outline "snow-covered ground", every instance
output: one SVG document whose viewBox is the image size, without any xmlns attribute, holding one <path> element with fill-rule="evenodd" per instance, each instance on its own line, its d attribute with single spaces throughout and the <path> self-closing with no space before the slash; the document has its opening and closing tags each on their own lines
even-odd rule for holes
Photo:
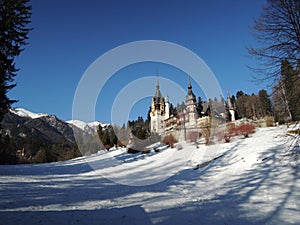
<svg viewBox="0 0 300 225">
<path fill-rule="evenodd" d="M 69 161 L 46 164 L 6 166 L 0 166 L 0 224 L 9 225 L 28 224 L 32 225 L 61 224 L 86 224 L 93 225 L 122 224 L 126 225 L 175 224 L 223 224 L 300 224 L 300 173 L 296 163 L 291 162 L 287 152 L 290 136 L 286 136 L 286 127 L 260 128 L 249 138 L 237 138 L 230 143 L 223 143 L 219 145 L 196 147 L 190 143 L 183 144 L 183 149 L 179 150 L 167 148 L 157 153 L 127 155 L 124 149 L 117 149 L 110 152 L 100 152 L 92 156 L 79 158 Z"/>
</svg>

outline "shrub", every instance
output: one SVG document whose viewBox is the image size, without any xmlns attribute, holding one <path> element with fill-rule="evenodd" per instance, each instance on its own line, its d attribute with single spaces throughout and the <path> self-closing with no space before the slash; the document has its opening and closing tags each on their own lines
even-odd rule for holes
<svg viewBox="0 0 300 225">
<path fill-rule="evenodd" d="M 231 136 L 227 133 L 225 133 L 224 136 L 225 143 L 226 141 L 227 143 L 231 141 L 230 140 Z"/>
<path fill-rule="evenodd" d="M 199 136 L 199 132 L 195 131 L 190 131 L 187 136 L 188 140 L 190 140 L 192 142 L 196 142 L 200 135 Z"/>
<path fill-rule="evenodd" d="M 166 145 L 171 146 L 169 147 L 173 148 L 175 143 L 177 143 L 177 141 L 174 137 L 173 135 L 168 135 L 164 137 L 162 141 L 162 143 L 164 143 Z"/>
<path fill-rule="evenodd" d="M 267 127 L 271 127 L 274 126 L 274 117 L 270 116 L 266 116 L 265 119 L 266 125 Z"/>
<path fill-rule="evenodd" d="M 210 143 L 211 132 L 210 128 L 206 128 L 202 129 L 202 135 L 204 136 L 205 140 L 205 145 L 209 145 Z"/>
<path fill-rule="evenodd" d="M 241 133 L 245 138 L 249 136 L 249 134 L 251 134 L 255 132 L 255 126 L 252 124 L 243 124 L 241 125 L 237 127 L 236 128 L 236 129 L 240 135 Z"/>
<path fill-rule="evenodd" d="M 238 127 L 233 126 L 229 128 L 228 131 L 228 136 L 233 137 L 233 136 L 237 136 L 239 134 Z"/>
<path fill-rule="evenodd" d="M 295 129 L 297 130 L 292 130 L 288 131 L 288 133 L 293 134 L 295 134 L 300 135 L 300 129 Z"/>
</svg>

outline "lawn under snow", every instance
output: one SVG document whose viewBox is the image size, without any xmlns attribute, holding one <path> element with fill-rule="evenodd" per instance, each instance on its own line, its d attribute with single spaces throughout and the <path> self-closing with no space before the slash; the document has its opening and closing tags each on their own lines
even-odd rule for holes
<svg viewBox="0 0 300 225">
<path fill-rule="evenodd" d="M 229 143 L 211 146 L 200 146 L 199 150 L 193 144 L 185 143 L 182 150 L 167 148 L 158 153 L 127 155 L 124 149 L 119 149 L 108 152 L 100 152 L 92 156 L 78 158 L 70 161 L 46 164 L 6 166 L 0 166 L 0 225 L 20 225 L 72 224 L 105 225 L 110 224 L 131 225 L 170 224 L 175 225 L 194 224 L 300 224 L 300 173 L 296 163 L 292 163 L 287 153 L 289 144 L 285 126 L 275 128 L 260 128 L 249 139 L 240 137 Z"/>
</svg>

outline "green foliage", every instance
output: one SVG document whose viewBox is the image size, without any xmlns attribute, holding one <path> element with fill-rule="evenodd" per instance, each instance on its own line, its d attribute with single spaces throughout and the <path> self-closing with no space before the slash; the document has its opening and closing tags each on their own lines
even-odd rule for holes
<svg viewBox="0 0 300 225">
<path fill-rule="evenodd" d="M 25 45 L 28 38 L 27 36 L 30 29 L 26 27 L 30 22 L 31 10 L 31 6 L 28 5 L 29 0 L 2 0 L 0 3 L 0 50 L 1 48 L 0 55 L 0 121 L 2 121 L 5 114 L 13 103 L 16 101 L 14 100 L 10 100 L 6 93 L 17 85 L 13 83 L 15 77 L 18 70 L 15 65 L 15 59 L 23 50 L 21 46 Z"/>
<path fill-rule="evenodd" d="M 70 159 L 81 156 L 81 154 L 77 146 L 68 144 L 66 140 L 62 139 L 57 143 L 45 143 L 38 140 L 27 139 L 25 138 L 12 139 L 7 135 L 0 135 L 0 164 L 7 164 L 30 163 L 40 163 L 51 162 L 62 161 Z M 24 150 L 24 155 L 18 154 L 19 150 Z"/>
<path fill-rule="evenodd" d="M 203 106 L 203 102 L 201 97 L 198 97 L 198 102 L 197 100 L 196 108 L 198 116 L 198 117 L 202 117 Z"/>
<path fill-rule="evenodd" d="M 16 146 L 9 137 L 8 135 L 4 135 L 0 134 L 0 164 L 16 164 L 18 160 L 16 155 L 16 151 L 17 147 Z"/>
<path fill-rule="evenodd" d="M 288 60 L 284 59 L 281 64 L 281 76 L 278 84 L 274 88 L 274 92 L 273 96 L 275 113 L 275 117 L 276 121 L 280 122 L 280 123 L 292 121 L 296 121 L 300 120 L 300 97 L 299 99 L 300 93 L 300 61 L 297 69 L 294 69 L 292 65 Z"/>
<path fill-rule="evenodd" d="M 172 116 L 176 117 L 178 113 L 176 106 L 175 108 L 171 102 L 170 106 L 170 110 L 169 108 L 170 112 L 170 115 L 174 115 Z"/>
<path fill-rule="evenodd" d="M 261 113 L 263 116 L 267 116 L 271 115 L 272 109 L 272 103 L 266 90 L 263 89 L 258 92 L 258 96 L 259 100 L 258 98 L 260 104 L 259 105 L 261 112 Z"/>
<path fill-rule="evenodd" d="M 98 135 L 98 136 L 101 142 L 100 144 L 100 148 L 104 148 L 108 150 L 112 147 L 115 146 L 117 146 L 118 142 L 118 140 L 115 131 L 119 130 L 118 129 L 117 127 L 110 126 L 106 128 L 103 128 L 100 124 L 97 131 Z"/>
<path fill-rule="evenodd" d="M 150 137 L 150 131 L 149 126 L 150 120 L 148 121 L 149 120 L 144 121 L 143 118 L 144 117 L 139 116 L 137 120 L 128 121 L 128 127 L 127 127 L 136 138 L 141 139 L 148 139 L 146 138 Z"/>
<path fill-rule="evenodd" d="M 293 121 L 300 120 L 300 97 L 299 99 L 300 93 L 300 71 L 298 71 L 292 67 L 292 65 L 287 61 L 289 60 L 283 60 L 282 62 L 281 75 L 281 79 L 284 90 L 286 97 L 287 102 L 292 118 Z"/>
</svg>

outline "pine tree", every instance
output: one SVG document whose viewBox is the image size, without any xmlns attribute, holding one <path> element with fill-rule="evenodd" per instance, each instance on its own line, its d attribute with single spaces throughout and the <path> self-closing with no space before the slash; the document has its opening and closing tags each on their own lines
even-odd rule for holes
<svg viewBox="0 0 300 225">
<path fill-rule="evenodd" d="M 203 102 L 201 97 L 199 95 L 196 107 L 197 112 L 199 117 L 202 117 L 203 106 Z"/>
<path fill-rule="evenodd" d="M 18 71 L 15 64 L 15 57 L 19 56 L 23 50 L 22 46 L 26 44 L 26 40 L 28 39 L 28 33 L 31 29 L 26 26 L 30 23 L 31 11 L 31 6 L 28 5 L 29 0 L 0 0 L 0 43 L 1 47 L 0 54 L 0 121 L 2 121 L 4 116 L 8 111 L 8 110 L 15 101 L 8 98 L 7 92 L 16 86 L 13 82 L 16 75 Z"/>
<path fill-rule="evenodd" d="M 297 116 L 297 110 L 299 106 L 299 95 L 299 86 L 297 85 L 299 78 L 296 72 L 293 68 L 293 67 L 288 60 L 284 59 L 281 64 L 281 78 L 279 84 L 278 86 L 277 84 L 276 90 L 279 94 L 278 95 L 283 104 L 284 104 L 285 108 L 284 108 L 287 119 L 284 120 L 295 120 Z"/>
<path fill-rule="evenodd" d="M 238 91 L 236 94 L 236 109 L 240 117 L 247 117 L 246 112 L 246 107 L 247 95 L 245 95 L 243 91 Z"/>
<path fill-rule="evenodd" d="M 272 104 L 268 94 L 266 90 L 263 89 L 258 92 L 258 94 L 259 100 L 262 113 L 263 118 L 265 116 L 271 115 L 272 109 Z"/>
</svg>

